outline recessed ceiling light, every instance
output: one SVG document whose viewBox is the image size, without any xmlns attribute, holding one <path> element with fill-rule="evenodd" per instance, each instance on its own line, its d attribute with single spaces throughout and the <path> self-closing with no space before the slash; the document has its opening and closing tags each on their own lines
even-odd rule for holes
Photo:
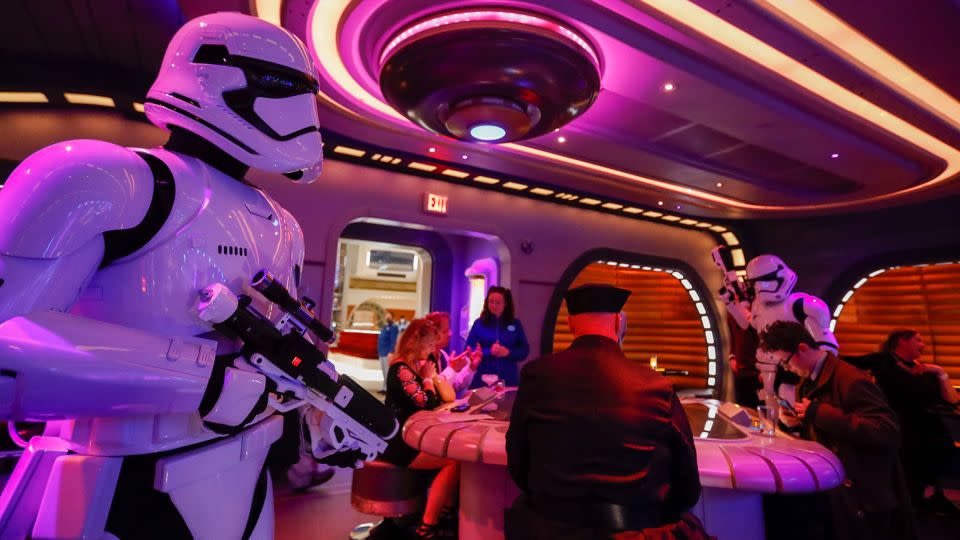
<svg viewBox="0 0 960 540">
<path fill-rule="evenodd" d="M 436 148 L 435 147 L 431 147 L 427 150 L 431 153 L 435 153 L 436 152 Z"/>
<path fill-rule="evenodd" d="M 471 137 L 478 140 L 485 141 L 496 141 L 505 137 L 506 133 L 505 129 L 495 124 L 477 124 L 470 128 L 469 132 Z"/>
<path fill-rule="evenodd" d="M 723 183 L 721 182 L 717 182 L 716 185 L 716 187 L 721 188 L 723 187 Z"/>
<path fill-rule="evenodd" d="M 675 84 L 671 82 L 667 82 L 662 85 L 662 90 L 665 92 L 671 92 L 675 90 L 676 89 L 676 85 Z"/>
<path fill-rule="evenodd" d="M 839 153 L 832 153 L 830 157 L 834 159 L 838 158 L 839 157 Z"/>
<path fill-rule="evenodd" d="M 465 160 L 468 159 L 468 155 L 466 154 L 464 154 L 460 157 Z"/>
<path fill-rule="evenodd" d="M 557 140 L 558 143 L 564 143 L 566 142 L 566 138 L 563 136 L 559 136 Z"/>
<path fill-rule="evenodd" d="M 664 202 L 662 201 L 658 201 L 657 205 L 662 206 L 664 205 Z"/>
</svg>

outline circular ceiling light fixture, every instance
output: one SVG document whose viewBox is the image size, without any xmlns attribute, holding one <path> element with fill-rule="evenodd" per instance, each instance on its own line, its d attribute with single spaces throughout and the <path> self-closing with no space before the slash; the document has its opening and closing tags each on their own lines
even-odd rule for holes
<svg viewBox="0 0 960 540">
<path fill-rule="evenodd" d="M 478 140 L 490 142 L 500 140 L 506 136 L 506 130 L 499 126 L 491 124 L 479 123 L 470 128 L 469 133 L 471 137 Z"/>
<path fill-rule="evenodd" d="M 439 14 L 422 19 L 405 28 L 389 41 L 381 54 L 380 85 L 384 98 L 396 110 L 425 129 L 461 140 L 499 143 L 531 138 L 556 130 L 581 114 L 595 101 L 600 88 L 600 61 L 595 49 L 580 35 L 559 22 L 541 15 L 507 10 L 467 10 Z"/>
</svg>

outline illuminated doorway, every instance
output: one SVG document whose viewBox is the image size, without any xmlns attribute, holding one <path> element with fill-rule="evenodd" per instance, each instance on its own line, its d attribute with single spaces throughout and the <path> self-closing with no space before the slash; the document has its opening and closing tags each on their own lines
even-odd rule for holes
<svg viewBox="0 0 960 540">
<path fill-rule="evenodd" d="M 668 378 L 677 389 L 714 391 L 720 385 L 718 335 L 715 330 L 715 321 L 698 283 L 690 276 L 677 269 L 677 265 L 648 265 L 633 261 L 624 261 L 625 257 L 590 261 L 573 279 L 568 288 L 587 283 L 604 283 L 631 290 L 632 294 L 624 308 L 627 318 L 627 331 L 623 346 L 624 354 L 631 360 L 649 363 Z M 566 303 L 561 301 L 553 328 L 552 351 L 559 351 L 568 347 L 573 338 L 568 325 Z"/>
<path fill-rule="evenodd" d="M 898 329 L 910 328 L 919 331 L 927 345 L 921 361 L 940 364 L 948 373 L 954 386 L 960 385 L 960 262 L 928 264 L 877 269 L 857 279 L 846 292 L 836 306 L 832 323 L 842 355 L 854 356 L 877 351 L 889 333 Z"/>
</svg>

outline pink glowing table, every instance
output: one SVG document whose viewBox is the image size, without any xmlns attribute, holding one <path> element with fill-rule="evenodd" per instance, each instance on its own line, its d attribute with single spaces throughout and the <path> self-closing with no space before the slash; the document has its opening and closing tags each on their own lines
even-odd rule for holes
<svg viewBox="0 0 960 540">
<path fill-rule="evenodd" d="M 693 399 L 683 403 L 693 430 L 703 493 L 693 510 L 703 521 L 708 531 L 720 539 L 764 539 L 762 493 L 805 493 L 829 489 L 841 484 L 844 474 L 839 460 L 823 446 L 778 432 L 775 437 L 765 437 L 731 419 L 747 424 L 755 413 L 732 404 L 709 400 Z M 458 401 L 432 411 L 418 412 L 405 423 L 402 436 L 407 444 L 429 454 L 461 461 L 460 539 L 503 539 L 503 512 L 520 493 L 506 470 L 505 438 L 514 395 L 513 388 L 501 394 L 488 394 Z M 469 402 L 471 407 L 463 412 L 451 412 L 452 407 Z"/>
</svg>

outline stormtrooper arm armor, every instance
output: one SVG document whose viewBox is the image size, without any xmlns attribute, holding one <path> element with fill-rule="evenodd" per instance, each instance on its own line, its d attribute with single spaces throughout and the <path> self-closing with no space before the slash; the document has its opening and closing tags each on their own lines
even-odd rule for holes
<svg viewBox="0 0 960 540">
<path fill-rule="evenodd" d="M 102 262 L 105 249 L 104 236 L 107 232 L 133 228 L 142 221 L 150 205 L 153 193 L 152 175 L 148 165 L 131 150 L 101 141 L 79 140 L 61 143 L 43 149 L 28 157 L 11 175 L 0 194 L 0 321 L 32 312 L 51 310 L 64 311 L 69 308 Z"/>
<path fill-rule="evenodd" d="M 750 304 L 745 298 L 742 287 L 738 284 L 738 277 L 735 271 L 731 269 L 733 265 L 729 255 L 729 248 L 719 246 L 710 251 L 714 263 L 723 274 L 723 286 L 718 292 L 718 297 L 724 305 L 728 314 L 737 324 L 742 329 L 747 329 L 750 325 Z"/>
<path fill-rule="evenodd" d="M 132 150 L 101 141 L 81 140 L 60 143 L 43 149 L 28 157 L 12 174 L 0 194 L 0 366 L 0 417 L 16 419 L 51 419 L 83 417 L 197 412 L 213 370 L 216 343 L 205 340 L 167 337 L 60 313 L 68 310 L 105 259 L 124 253 L 108 242 L 122 237 L 116 231 L 136 231 L 157 201 L 154 175 L 148 163 Z M 246 418 L 261 400 L 266 384 L 264 376 L 224 369 L 221 380 L 209 385 L 219 391 L 210 410 L 212 422 L 223 423 Z"/>
<path fill-rule="evenodd" d="M 804 325 L 821 349 L 830 351 L 836 354 L 838 350 L 838 342 L 830 329 L 831 314 L 828 306 L 821 298 L 804 293 L 794 293 L 789 297 L 790 306 L 797 321 Z"/>
<path fill-rule="evenodd" d="M 728 302 L 725 296 L 721 294 L 721 299 L 724 303 L 724 305 L 728 314 L 736 323 L 741 329 L 747 329 L 750 325 L 751 314 L 750 311 L 749 303 L 735 300 Z"/>
</svg>

